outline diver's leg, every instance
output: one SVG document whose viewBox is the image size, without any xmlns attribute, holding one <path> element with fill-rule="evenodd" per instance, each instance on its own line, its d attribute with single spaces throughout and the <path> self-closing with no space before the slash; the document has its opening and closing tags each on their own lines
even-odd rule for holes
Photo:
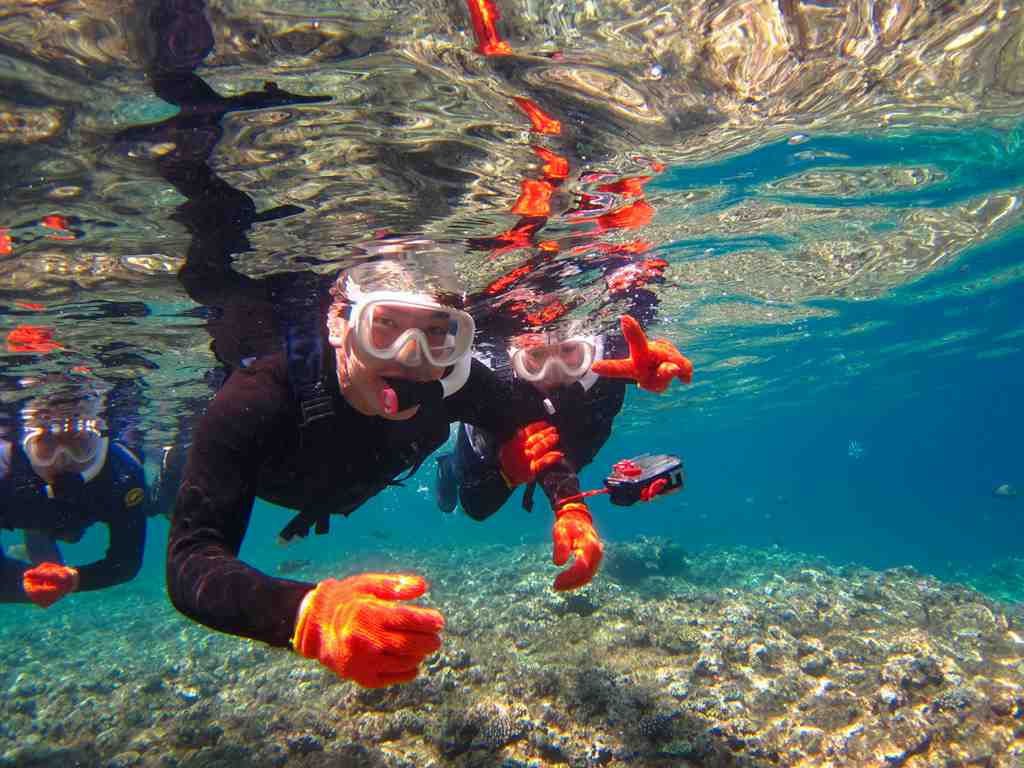
<svg viewBox="0 0 1024 768">
<path fill-rule="evenodd" d="M 454 456 L 450 453 L 440 455 L 437 459 L 437 467 L 435 483 L 435 499 L 438 507 L 442 512 L 449 514 L 453 512 L 458 501 L 459 490 L 453 466 Z"/>
<path fill-rule="evenodd" d="M 474 484 L 463 484 L 459 490 L 459 497 L 462 508 L 466 515 L 477 521 L 485 520 L 499 510 L 511 496 L 512 491 L 505 483 L 500 475 L 490 476 Z"/>
</svg>

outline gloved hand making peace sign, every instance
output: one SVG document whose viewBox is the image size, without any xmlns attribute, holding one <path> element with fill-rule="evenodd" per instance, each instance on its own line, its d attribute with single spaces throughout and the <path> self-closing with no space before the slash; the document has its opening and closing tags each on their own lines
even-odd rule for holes
<svg viewBox="0 0 1024 768">
<path fill-rule="evenodd" d="M 677 350 L 671 342 L 661 339 L 650 341 L 637 321 L 629 315 L 623 315 L 620 320 L 622 330 L 629 347 L 629 357 L 622 359 L 596 361 L 591 369 L 600 376 L 632 380 L 645 390 L 658 393 L 665 392 L 674 377 L 687 384 L 692 380 L 693 364 Z"/>
</svg>

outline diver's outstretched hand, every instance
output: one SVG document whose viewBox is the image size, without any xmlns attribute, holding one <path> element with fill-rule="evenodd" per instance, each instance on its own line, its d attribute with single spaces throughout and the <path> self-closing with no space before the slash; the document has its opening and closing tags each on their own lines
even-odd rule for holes
<svg viewBox="0 0 1024 768">
<path fill-rule="evenodd" d="M 508 487 L 511 488 L 534 481 L 537 475 L 565 457 L 562 452 L 554 450 L 558 445 L 560 438 L 557 428 L 544 421 L 537 421 L 520 428 L 499 450 L 500 471 Z"/>
<path fill-rule="evenodd" d="M 564 503 L 555 513 L 556 519 L 552 532 L 554 545 L 553 554 L 553 561 L 555 565 L 561 566 L 568 562 L 570 555 L 574 555 L 574 561 L 569 568 L 559 573 L 554 582 L 554 590 L 559 591 L 574 590 L 590 582 L 597 571 L 603 557 L 603 545 L 593 525 L 592 518 L 585 503 L 578 502 Z"/>
<path fill-rule="evenodd" d="M 29 600 L 41 607 L 46 608 L 72 592 L 78 590 L 79 576 L 77 569 L 54 563 L 44 562 L 26 571 L 23 575 L 23 589 Z"/>
<path fill-rule="evenodd" d="M 378 688 L 411 681 L 417 676 L 421 662 L 440 648 L 444 619 L 437 610 L 395 602 L 418 598 L 426 592 L 427 584 L 422 577 L 410 574 L 366 573 L 349 577 L 343 580 L 324 579 L 306 596 L 300 609 L 292 641 L 293 648 L 301 655 L 317 660 L 340 676 L 352 680 L 365 688 Z"/>
<path fill-rule="evenodd" d="M 629 315 L 623 315 L 620 320 L 622 331 L 629 347 L 629 357 L 623 359 L 601 360 L 594 363 L 591 370 L 604 377 L 633 380 L 644 390 L 658 393 L 665 392 L 674 377 L 685 383 L 691 383 L 693 366 L 689 359 L 682 355 L 671 342 L 661 339 L 650 341 L 637 321 Z"/>
</svg>

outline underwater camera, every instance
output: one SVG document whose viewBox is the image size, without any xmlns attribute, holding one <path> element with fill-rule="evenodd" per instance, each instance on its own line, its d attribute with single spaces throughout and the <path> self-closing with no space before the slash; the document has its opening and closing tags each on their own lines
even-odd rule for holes
<svg viewBox="0 0 1024 768">
<path fill-rule="evenodd" d="M 622 460 L 613 465 L 612 472 L 605 478 L 605 485 L 612 505 L 629 506 L 641 501 L 648 501 L 658 496 L 669 494 L 682 489 L 684 485 L 684 475 L 682 459 L 676 456 L 667 454 L 642 454 L 634 458 Z"/>
</svg>

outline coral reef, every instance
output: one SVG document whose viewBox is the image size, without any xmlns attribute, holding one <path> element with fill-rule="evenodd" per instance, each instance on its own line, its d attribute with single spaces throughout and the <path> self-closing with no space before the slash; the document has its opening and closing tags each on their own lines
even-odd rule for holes
<svg viewBox="0 0 1024 768">
<path fill-rule="evenodd" d="M 402 553 L 433 579 L 429 602 L 447 615 L 445 644 L 411 685 L 365 691 L 284 650 L 217 634 L 180 618 L 150 584 L 112 592 L 101 612 L 77 609 L 89 596 L 70 597 L 71 610 L 24 615 L 25 606 L 6 606 L 0 634 L 0 767 L 75 766 L 82 768 L 160 768 L 380 766 L 390 768 L 590 766 L 908 766 L 983 765 L 1010 768 L 1024 763 L 1024 612 L 1019 605 L 998 602 L 966 586 L 944 583 L 908 568 L 875 572 L 774 550 L 730 549 L 686 557 L 670 541 L 643 539 L 609 546 L 609 568 L 588 588 L 566 596 L 550 591 L 550 554 L 543 545 Z"/>
</svg>

